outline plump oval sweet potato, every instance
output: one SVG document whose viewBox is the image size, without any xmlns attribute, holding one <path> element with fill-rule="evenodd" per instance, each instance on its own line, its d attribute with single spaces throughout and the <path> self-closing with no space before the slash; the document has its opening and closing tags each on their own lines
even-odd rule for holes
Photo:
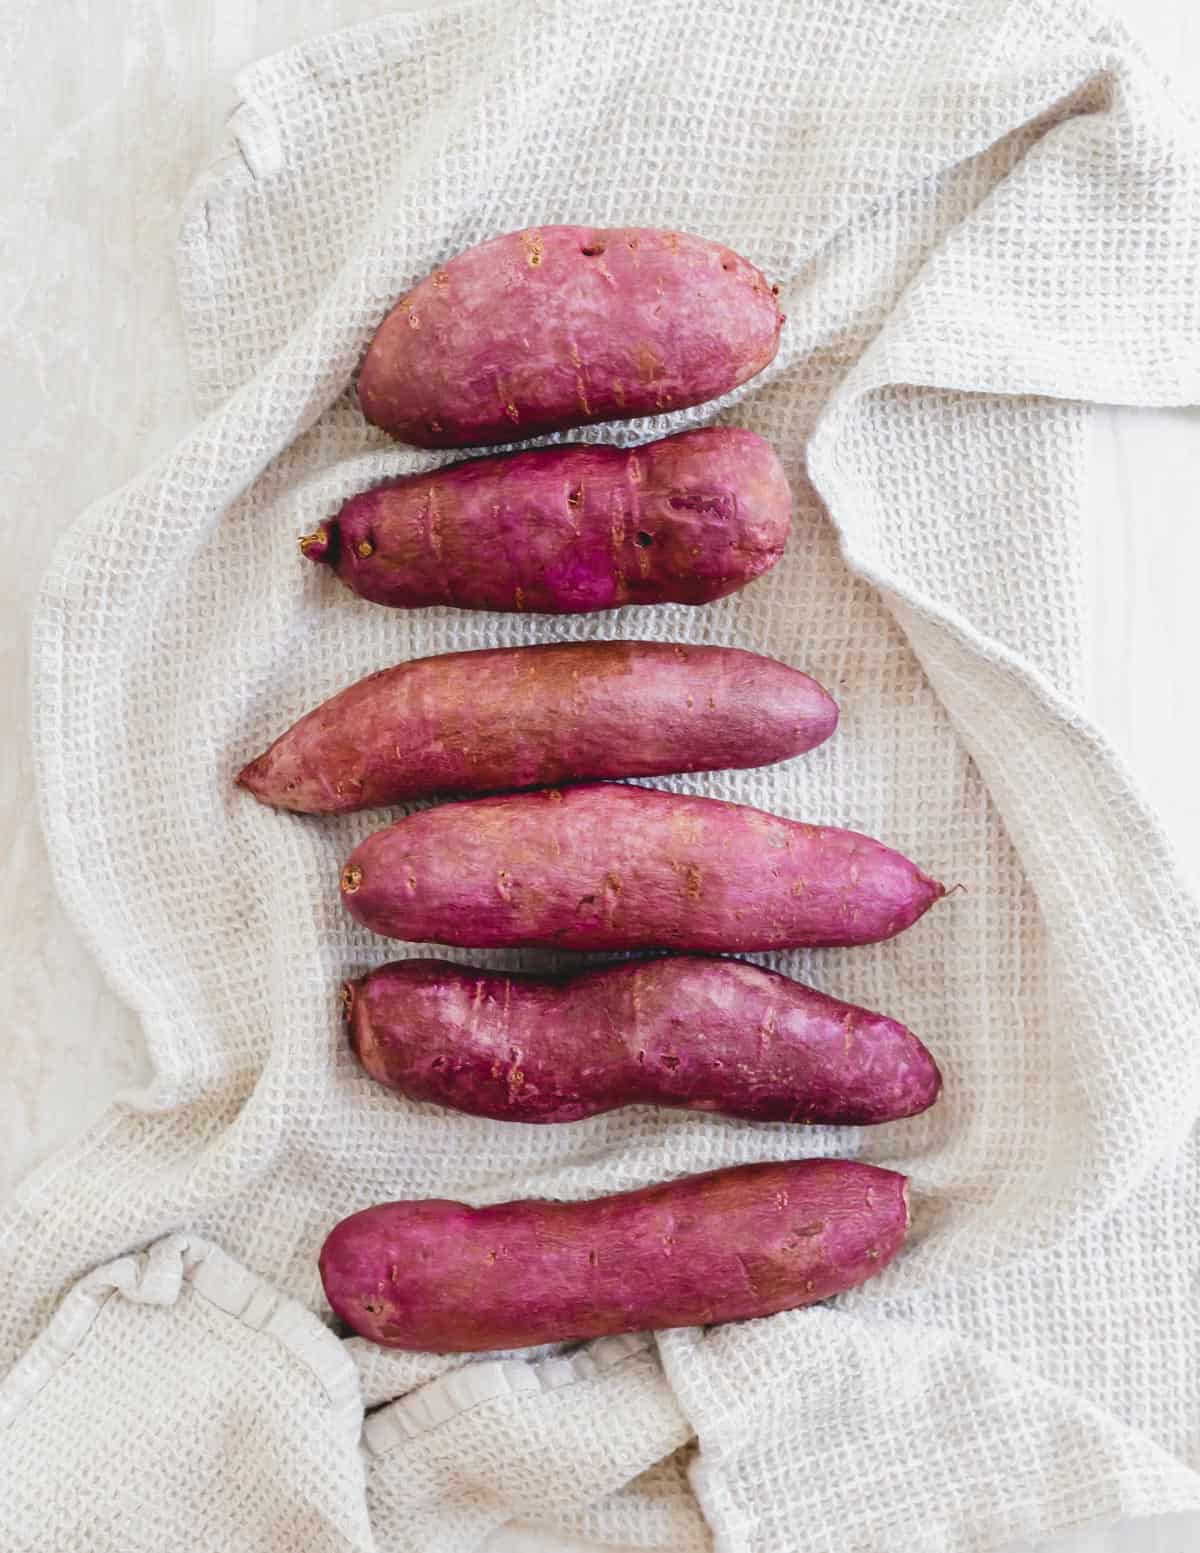
<svg viewBox="0 0 1200 1553">
<path fill-rule="evenodd" d="M 860 1162 L 814 1159 L 734 1167 L 604 1198 L 570 1203 L 528 1200 L 479 1208 L 439 1199 L 386 1203 L 355 1214 L 335 1226 L 320 1252 L 320 1272 L 329 1304 L 359 1335 L 386 1346 L 434 1352 L 483 1351 L 642 1330 L 755 1318 L 820 1301 L 865 1281 L 885 1267 L 903 1244 L 908 1222 L 905 1176 Z"/>
<path fill-rule="evenodd" d="M 343 583 L 364 599 L 398 608 L 444 604 L 466 609 L 575 613 L 666 601 L 701 604 L 732 593 L 776 564 L 791 532 L 791 494 L 782 466 L 767 442 L 746 429 L 709 426 L 629 450 L 603 445 L 567 445 L 472 460 L 382 484 L 349 499 L 338 514 L 300 542 L 307 558 L 332 565 Z"/>
<path fill-rule="evenodd" d="M 625 950 L 656 947 L 718 952 L 864 944 L 890 938 L 915 922 L 945 891 L 899 853 L 861 834 L 787 820 L 749 807 L 633 786 L 601 785 L 465 801 L 417 813 L 367 838 L 353 853 L 341 875 L 342 900 L 356 920 L 384 936 L 473 947 L 544 946 L 586 950 Z"/>
<path fill-rule="evenodd" d="M 398 302 L 378 329 L 362 363 L 356 388 L 365 418 L 402 440 L 422 447 L 449 448 L 505 443 L 598 421 L 640 417 L 695 405 L 724 394 L 762 370 L 776 354 L 783 320 L 774 291 L 756 267 L 719 243 L 672 231 L 551 226 L 503 235 L 462 253 L 429 276 Z"/>
<path fill-rule="evenodd" d="M 636 641 L 608 641 L 469 651 L 420 659 L 370 675 L 306 715 L 239 774 L 238 781 L 263 802 L 299 812 L 337 813 L 408 801 L 435 793 L 467 793 L 550 785 L 566 781 L 763 765 L 798 755 L 826 739 L 835 728 L 839 709 L 814 679 L 777 661 L 738 649 Z"/>
<path fill-rule="evenodd" d="M 367 1074 L 406 1096 L 497 1119 L 533 1123 L 570 1122 L 635 1103 L 710 1111 L 757 1121 L 870 1125 L 915 1115 L 934 1103 L 942 1086 L 937 1066 L 923 1044 L 904 1025 L 755 966 L 731 960 L 683 956 L 644 962 L 625 962 L 560 980 L 468 968 L 433 959 L 412 959 L 383 966 L 344 987 L 351 1045 Z"/>
</svg>

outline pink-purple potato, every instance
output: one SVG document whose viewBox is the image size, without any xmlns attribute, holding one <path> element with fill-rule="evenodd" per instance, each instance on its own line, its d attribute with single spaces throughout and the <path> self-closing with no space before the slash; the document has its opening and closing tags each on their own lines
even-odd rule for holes
<svg viewBox="0 0 1200 1553">
<path fill-rule="evenodd" d="M 661 601 L 700 605 L 734 592 L 773 566 L 784 551 L 791 525 L 791 493 L 784 470 L 768 442 L 744 428 L 706 426 L 632 449 L 578 443 L 479 458 L 392 480 L 352 497 L 299 546 L 308 559 L 332 566 L 343 583 L 365 600 L 393 607 L 451 606 L 464 609 L 518 612 L 579 613 Z"/>
<path fill-rule="evenodd" d="M 906 1177 L 868 1164 L 830 1158 L 732 1167 L 591 1201 L 559 1202 L 527 1200 L 479 1208 L 439 1199 L 385 1203 L 354 1214 L 334 1227 L 320 1252 L 320 1273 L 330 1306 L 357 1334 L 385 1346 L 436 1353 L 486 1351 L 645 1330 L 756 1318 L 811 1304 L 862 1283 L 883 1269 L 903 1245 L 908 1222 Z"/>
<path fill-rule="evenodd" d="M 372 674 L 311 711 L 240 772 L 238 781 L 264 803 L 303 813 L 339 813 L 443 794 L 519 789 L 576 780 L 758 766 L 801 754 L 828 738 L 837 724 L 838 706 L 814 680 L 780 662 L 739 649 L 636 641 L 600 641 L 460 652 L 420 659 Z"/>
<path fill-rule="evenodd" d="M 942 1084 L 935 1061 L 916 1036 L 897 1021 L 834 998 L 771 971 L 734 960 L 684 956 L 618 964 L 556 979 L 469 968 L 430 958 L 387 963 L 343 988 L 351 1046 L 370 1077 L 408 1097 L 484 1117 L 527 1123 L 572 1122 L 634 1103 L 721 1113 L 755 1121 L 856 1125 L 881 1123 L 914 1115 L 934 1104 Z"/>
<path fill-rule="evenodd" d="M 342 901 L 358 922 L 387 937 L 468 947 L 541 947 L 613 951 L 655 948 L 711 952 L 776 950 L 805 946 L 848 946 L 888 939 L 908 927 L 945 893 L 944 886 L 882 843 L 854 832 L 793 821 L 741 805 L 618 783 L 460 801 L 414 814 L 370 836 L 355 849 L 341 874 Z"/>
<path fill-rule="evenodd" d="M 783 321 L 774 289 L 754 265 L 719 243 L 675 231 L 549 226 L 505 234 L 457 255 L 400 299 L 377 330 L 361 365 L 356 388 L 365 418 L 407 443 L 429 448 L 469 447 L 511 442 L 594 422 L 641 417 L 699 404 L 726 393 L 762 370 L 776 355 Z"/>
</svg>

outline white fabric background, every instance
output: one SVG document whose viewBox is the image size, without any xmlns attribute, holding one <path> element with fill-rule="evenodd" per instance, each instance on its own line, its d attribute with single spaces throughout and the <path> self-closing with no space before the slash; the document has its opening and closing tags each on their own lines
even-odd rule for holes
<svg viewBox="0 0 1200 1553">
<path fill-rule="evenodd" d="M 747 1157 L 850 1151 L 910 1170 L 922 1199 L 912 1251 L 881 1282 L 829 1309 L 659 1343 L 671 1398 L 640 1349 L 568 1391 L 573 1429 L 555 1420 L 550 1459 L 525 1450 L 525 1408 L 499 1400 L 394 1443 L 372 1478 L 382 1545 L 466 1547 L 528 1506 L 569 1516 L 698 1433 L 691 1483 L 727 1547 L 791 1547 L 800 1516 L 813 1547 L 975 1547 L 1090 1517 L 1197 1505 L 1188 1140 L 1196 1103 L 1196 919 L 1165 849 L 1105 752 L 1076 716 L 1080 413 L 1057 396 L 1172 403 L 1196 398 L 1196 139 L 1126 42 L 1082 13 L 1033 5 L 826 4 L 714 8 L 701 38 L 676 6 L 489 5 L 376 24 L 267 62 L 243 77 L 239 156 L 215 170 L 184 222 L 182 275 L 194 366 L 210 419 L 150 475 L 89 514 L 60 551 L 39 617 L 39 749 L 47 825 L 62 889 L 118 985 L 144 1015 L 156 1076 L 148 1093 L 30 1181 L 3 1225 L 4 1351 L 15 1358 L 77 1272 L 178 1226 L 207 1236 L 316 1310 L 314 1251 L 331 1219 L 374 1198 L 412 1193 L 580 1195 Z M 262 812 L 227 787 L 227 773 L 308 705 L 360 672 L 418 651 L 612 632 L 612 619 L 542 622 L 437 612 L 403 618 L 359 604 L 295 556 L 294 537 L 364 480 L 418 464 L 365 430 L 344 390 L 355 359 L 388 298 L 439 259 L 493 231 L 556 218 L 687 225 L 731 241 L 783 282 L 790 322 L 779 361 L 725 412 L 774 440 L 795 476 L 800 522 L 787 560 L 768 579 L 706 611 L 626 611 L 620 630 L 756 646 L 809 668 L 843 699 L 845 723 L 834 745 L 786 769 L 678 784 L 873 831 L 967 889 L 894 945 L 776 962 L 910 1021 L 944 1061 L 949 1093 L 930 1117 L 862 1135 L 634 1113 L 529 1135 L 373 1095 L 343 1049 L 333 996 L 341 973 L 397 952 L 349 927 L 334 896 L 338 861 L 377 816 L 318 824 Z M 667 1547 L 697 1533 L 675 1462 L 592 1514 Z M 372 1403 L 446 1367 L 353 1345 Z M 484 1522 L 461 1519 L 472 1466 L 487 1482 Z M 707 417 L 700 411 L 636 428 L 635 439 Z"/>
</svg>

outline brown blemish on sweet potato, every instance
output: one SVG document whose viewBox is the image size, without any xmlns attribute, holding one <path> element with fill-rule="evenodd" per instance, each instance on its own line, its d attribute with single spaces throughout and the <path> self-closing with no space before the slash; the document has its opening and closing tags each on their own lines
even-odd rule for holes
<svg viewBox="0 0 1200 1553">
<path fill-rule="evenodd" d="M 634 351 L 634 362 L 639 376 L 644 383 L 651 383 L 661 376 L 663 369 L 663 360 L 647 342 L 643 341 L 637 344 Z"/>
</svg>

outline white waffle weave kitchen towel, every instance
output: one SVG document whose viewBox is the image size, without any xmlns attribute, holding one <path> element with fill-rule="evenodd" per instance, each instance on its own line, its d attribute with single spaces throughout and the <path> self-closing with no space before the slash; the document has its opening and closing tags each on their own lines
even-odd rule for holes
<svg viewBox="0 0 1200 1553">
<path fill-rule="evenodd" d="M 1088 399 L 1164 405 L 1200 400 L 1200 138 L 1123 34 L 1070 0 L 486 0 L 362 25 L 265 61 L 240 77 L 234 151 L 203 180 L 185 216 L 180 249 L 182 300 L 203 421 L 162 463 L 84 516 L 60 546 L 37 614 L 37 744 L 46 829 L 61 892 L 109 975 L 142 1016 L 155 1074 L 73 1149 L 33 1175 L 0 1219 L 0 1362 L 17 1364 L 2 1392 L 0 1548 L 355 1548 L 438 1553 L 594 1546 L 759 1553 L 956 1553 L 1090 1519 L 1200 1506 L 1200 1169 L 1200 932 L 1169 847 L 1079 708 L 1081 471 Z M 513 1128 L 397 1100 L 357 1070 L 337 1019 L 339 979 L 407 951 L 354 927 L 337 900 L 340 861 L 385 815 L 312 820 L 263 809 L 231 784 L 237 767 L 315 702 L 369 670 L 424 652 L 616 634 L 740 645 L 810 669 L 843 703 L 840 733 L 815 754 L 771 769 L 663 783 L 876 834 L 963 889 L 893 944 L 775 958 L 776 966 L 912 1024 L 945 1066 L 945 1098 L 922 1118 L 870 1131 L 792 1128 L 636 1108 L 561 1128 Z M 753 427 L 778 448 L 794 484 L 798 522 L 785 561 L 741 594 L 700 610 L 672 607 L 569 620 L 369 607 L 299 557 L 295 540 L 361 485 L 432 462 L 366 427 L 352 398 L 354 364 L 392 297 L 459 249 L 503 230 L 559 221 L 682 227 L 731 243 L 780 283 L 789 322 L 773 367 L 724 403 L 588 435 L 631 442 L 716 418 Z M 385 1353 L 326 1328 L 315 1251 L 334 1220 L 375 1200 L 411 1196 L 589 1196 L 723 1164 L 814 1153 L 855 1155 L 910 1172 L 917 1206 L 910 1248 L 880 1279 L 828 1306 L 743 1325 L 600 1343 L 579 1352 L 469 1362 Z"/>
</svg>

